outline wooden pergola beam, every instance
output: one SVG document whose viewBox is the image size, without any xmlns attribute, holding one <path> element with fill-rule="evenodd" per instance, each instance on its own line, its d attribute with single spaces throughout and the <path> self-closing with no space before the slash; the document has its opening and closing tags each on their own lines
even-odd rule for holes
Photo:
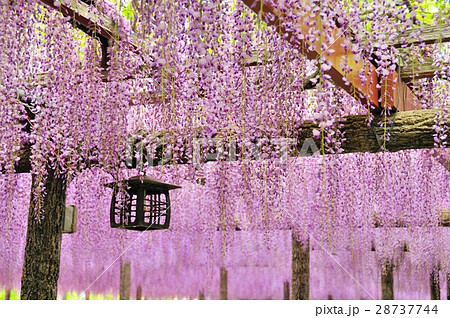
<svg viewBox="0 0 450 318">
<path fill-rule="evenodd" d="M 444 24 L 445 25 L 431 26 L 427 26 L 413 27 L 408 29 L 403 32 L 398 34 L 396 40 L 387 44 L 399 48 L 405 46 L 414 45 L 422 43 L 428 44 L 448 42 L 450 41 L 450 25 Z M 420 34 L 420 37 L 412 36 L 416 34 Z"/>
<path fill-rule="evenodd" d="M 66 17 L 70 17 L 72 22 L 74 22 L 74 26 L 81 30 L 90 36 L 99 40 L 101 46 L 102 52 L 101 66 L 103 70 L 103 81 L 107 81 L 108 72 L 107 71 L 109 59 L 108 49 L 116 39 L 121 39 L 117 31 L 117 23 L 111 18 L 100 12 L 94 13 L 92 9 L 96 1 L 72 0 L 67 5 L 61 2 L 58 3 L 53 0 L 40 0 L 41 2 L 64 15 Z M 138 41 L 137 36 L 131 32 L 130 39 L 127 39 L 131 49 L 136 49 Z"/>
<path fill-rule="evenodd" d="M 394 152 L 412 149 L 431 149 L 435 147 L 434 142 L 434 136 L 435 132 L 433 128 L 435 121 L 435 110 L 419 110 L 399 112 L 389 116 L 379 115 L 375 115 L 371 126 L 367 124 L 367 116 L 362 115 L 345 117 L 341 123 L 342 127 L 340 130 L 345 136 L 345 140 L 342 145 L 343 153 L 356 153 L 363 152 L 374 153 L 383 151 L 383 147 L 390 152 Z M 309 122 L 305 122 L 297 132 L 292 132 L 286 136 L 278 136 L 281 138 L 289 138 L 296 135 L 294 149 L 288 154 L 291 156 L 303 156 L 312 155 L 314 150 L 322 149 L 321 139 L 314 139 L 314 130 L 320 130 L 317 123 Z M 159 165 L 162 157 L 152 158 L 154 165 Z M 381 122 L 393 122 L 385 127 L 377 124 Z M 388 132 L 390 134 L 389 141 L 383 142 L 383 139 Z M 236 152 L 239 153 L 239 143 L 236 147 Z M 189 162 L 187 159 L 180 162 Z M 450 119 L 446 122 L 450 125 Z"/>
<path fill-rule="evenodd" d="M 39 0 L 43 3 L 66 16 L 72 18 L 78 28 L 79 28 L 91 36 L 95 36 L 104 38 L 108 40 L 113 40 L 116 33 L 115 28 L 116 30 L 117 25 L 114 21 L 104 14 L 98 13 L 93 13 L 89 4 L 75 0 L 71 0 L 68 5 L 64 4 L 64 1 L 44 0 Z"/>
<path fill-rule="evenodd" d="M 367 125 L 366 116 L 350 116 L 346 117 L 342 124 L 343 126 L 341 130 L 344 134 L 346 139 L 343 144 L 344 153 L 369 152 L 371 153 L 380 152 L 383 144 L 382 140 L 385 133 L 390 133 L 390 140 L 385 142 L 384 146 L 388 151 L 393 152 L 411 149 L 429 149 L 434 148 L 434 129 L 433 129 L 435 114 L 435 110 L 416 110 L 410 111 L 399 112 L 386 117 L 382 115 L 375 116 L 371 127 Z M 316 124 L 306 123 L 302 126 L 299 142 L 312 137 L 312 131 L 318 128 Z M 384 121 L 388 122 L 392 120 L 392 124 L 382 127 L 377 124 Z"/>
<path fill-rule="evenodd" d="M 400 73 L 402 81 L 407 82 L 412 82 L 419 79 L 426 78 L 433 78 L 436 74 L 440 77 L 439 72 L 442 71 L 442 67 L 433 64 L 433 60 L 429 58 L 425 58 L 424 62 L 420 63 L 409 64 L 400 68 Z"/>
<path fill-rule="evenodd" d="M 353 95 L 364 104 L 368 103 L 375 107 L 379 107 L 378 96 L 378 91 L 375 86 L 378 82 L 374 66 L 369 63 L 363 64 L 362 62 L 357 65 L 352 65 L 354 70 L 351 74 L 347 74 L 347 78 L 351 80 L 353 78 L 357 79 L 351 86 L 343 79 L 344 73 L 340 64 L 340 56 L 343 49 L 341 46 L 344 38 L 336 34 L 336 42 L 329 48 L 328 52 L 334 50 L 331 69 L 325 72 L 335 81 L 337 85 L 341 87 L 350 94 Z M 285 23 L 283 13 L 275 8 L 266 1 L 262 0 L 242 0 L 252 11 L 261 16 L 264 21 L 269 25 L 275 26 L 277 32 L 285 39 L 305 55 L 308 59 L 313 60 L 317 59 L 325 53 L 320 47 L 312 49 L 310 44 L 306 41 L 296 36 L 295 31 Z M 363 85 L 359 80 L 358 71 L 367 66 L 367 84 Z M 306 34 L 308 30 L 307 26 L 297 25 L 302 34 Z M 349 61 L 353 61 L 353 57 L 350 52 Z M 327 58 L 330 56 L 323 56 Z"/>
<path fill-rule="evenodd" d="M 379 82 L 378 76 L 376 70 L 376 66 L 367 60 L 362 60 L 356 63 L 352 52 L 344 49 L 343 44 L 345 40 L 345 35 L 339 32 L 339 28 L 335 28 L 332 42 L 329 47 L 324 50 L 319 44 L 313 45 L 302 38 L 297 37 L 296 33 L 307 34 L 310 28 L 320 28 L 320 16 L 315 16 L 318 21 L 317 26 L 305 26 L 307 25 L 297 21 L 294 27 L 290 21 L 285 21 L 285 15 L 280 11 L 264 0 L 242 0 L 252 11 L 261 16 L 268 25 L 275 26 L 277 32 L 285 39 L 305 55 L 308 59 L 315 60 L 322 56 L 331 63 L 331 68 L 322 73 L 329 75 L 334 82 L 340 87 L 360 101 L 363 105 L 369 104 L 374 108 L 373 112 L 378 112 L 387 107 L 392 107 L 395 109 L 412 110 L 411 100 L 413 96 L 410 90 L 406 85 L 402 85 L 401 79 L 395 71 L 386 82 Z M 352 70 L 351 72 L 346 72 L 341 65 L 343 55 L 347 57 L 348 63 Z M 400 94 L 409 97 L 409 100 L 405 105 L 403 100 L 396 97 Z M 327 43 L 321 29 L 320 35 L 319 43 Z M 359 75 L 361 73 L 365 73 L 365 81 L 362 82 Z M 377 89 L 376 84 L 381 84 L 382 89 Z M 395 81 L 399 85 L 393 85 Z"/>
<path fill-rule="evenodd" d="M 99 40 L 102 52 L 102 57 L 100 62 L 102 69 L 103 81 L 107 81 L 108 73 L 107 69 L 109 60 L 108 48 L 112 45 L 116 31 L 116 23 L 111 19 L 105 15 L 100 13 L 93 13 L 91 9 L 91 2 L 87 1 L 82 1 L 72 0 L 67 5 L 61 2 L 57 2 L 53 0 L 40 0 L 41 2 L 63 14 L 66 17 L 70 17 L 75 26 L 90 36 L 98 39 Z"/>
<path fill-rule="evenodd" d="M 440 68 L 432 64 L 432 62 L 424 62 L 426 63 L 421 63 L 418 65 L 413 65 L 409 64 L 403 67 L 401 67 L 401 71 L 400 72 L 402 80 L 406 82 L 412 82 L 412 81 L 424 78 L 431 78 L 435 76 L 436 72 L 440 70 Z"/>
<path fill-rule="evenodd" d="M 118 23 L 101 12 L 93 13 L 92 8 L 95 3 L 94 1 L 70 0 L 70 4 L 66 5 L 60 2 L 60 6 L 55 5 L 55 1 L 51 0 L 40 0 L 41 2 L 59 12 L 65 16 L 70 17 L 73 22 L 75 22 L 75 26 L 89 35 L 93 37 L 97 37 L 102 41 L 113 41 L 121 38 L 117 31 Z M 129 39 L 126 39 L 133 49 L 138 48 L 138 36 L 132 32 Z"/>
<path fill-rule="evenodd" d="M 450 25 L 444 24 L 445 25 L 431 26 L 416 26 L 408 29 L 401 33 L 399 33 L 396 40 L 388 43 L 391 46 L 398 48 L 424 43 L 425 44 L 429 44 L 449 42 L 450 40 Z M 417 63 L 411 63 L 400 68 L 400 76 L 403 81 L 408 82 L 417 79 L 434 77 L 434 76 L 441 68 L 433 64 L 433 58 L 425 58 L 425 62 Z M 421 36 L 417 37 L 418 33 Z"/>
</svg>

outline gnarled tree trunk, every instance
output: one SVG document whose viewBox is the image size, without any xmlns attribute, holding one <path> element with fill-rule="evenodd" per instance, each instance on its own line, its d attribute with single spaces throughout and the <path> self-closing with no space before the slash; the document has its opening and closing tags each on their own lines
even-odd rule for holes
<svg viewBox="0 0 450 318">
<path fill-rule="evenodd" d="M 28 222 L 26 244 L 21 286 L 21 299 L 57 299 L 57 286 L 59 275 L 63 216 L 65 208 L 66 190 L 66 181 L 64 177 L 56 177 L 54 171 L 49 169 L 45 184 L 45 194 L 43 194 L 42 205 L 39 209 L 42 213 L 43 217 L 38 220 L 35 216 L 35 209 L 36 203 L 35 196 L 33 192 L 37 185 L 37 177 L 33 176 Z"/>
</svg>

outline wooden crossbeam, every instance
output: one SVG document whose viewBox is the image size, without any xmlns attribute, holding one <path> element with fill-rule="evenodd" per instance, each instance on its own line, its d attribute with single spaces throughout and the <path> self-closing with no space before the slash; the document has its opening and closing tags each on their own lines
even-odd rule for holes
<svg viewBox="0 0 450 318">
<path fill-rule="evenodd" d="M 385 142 L 385 146 L 388 151 L 393 152 L 410 149 L 429 149 L 434 148 L 434 124 L 435 110 L 416 110 L 400 112 L 386 117 L 382 115 L 375 116 L 373 122 L 377 124 L 368 127 L 365 116 L 349 116 L 344 119 L 342 130 L 346 139 L 343 144 L 344 153 L 367 152 L 375 153 L 380 151 L 383 143 L 382 138 L 385 133 L 390 133 L 390 140 Z M 312 130 L 317 128 L 317 124 L 306 123 L 302 126 L 299 141 L 312 136 Z M 388 124 L 385 128 L 378 125 L 379 122 L 384 122 L 384 120 L 394 122 L 390 125 Z"/>
<path fill-rule="evenodd" d="M 65 17 L 70 17 L 73 22 L 75 22 L 75 26 L 89 35 L 100 39 L 101 40 L 113 41 L 116 39 L 126 40 L 130 44 L 132 49 L 138 48 L 138 36 L 132 32 L 129 39 L 122 39 L 117 32 L 118 23 L 103 13 L 99 12 L 94 13 L 91 6 L 95 4 L 95 1 L 71 0 L 67 6 L 61 2 L 59 6 L 55 5 L 56 1 L 50 0 L 40 0 L 41 2 L 63 14 Z"/>
<path fill-rule="evenodd" d="M 342 145 L 343 153 L 352 153 L 365 152 L 374 153 L 379 152 L 385 149 L 388 151 L 393 152 L 411 149 L 430 149 L 435 147 L 434 142 L 434 136 L 435 132 L 433 128 L 435 121 L 435 110 L 420 110 L 399 112 L 389 116 L 379 115 L 374 116 L 372 125 L 367 125 L 367 117 L 363 115 L 345 117 L 342 121 L 340 131 L 345 135 L 345 140 Z M 310 122 L 306 122 L 296 131 L 290 132 L 290 135 L 279 136 L 279 138 L 290 138 L 297 135 L 288 156 L 305 156 L 312 155 L 314 151 L 319 151 L 323 147 L 321 139 L 314 139 L 314 131 L 320 129 L 317 123 Z M 163 160 L 160 150 L 168 148 L 161 146 L 157 150 L 158 155 L 154 158 L 149 158 L 149 164 L 154 165 L 169 164 L 172 162 L 167 154 Z M 179 163 L 189 162 L 187 155 L 181 155 Z M 236 154 L 240 153 L 241 145 L 237 144 L 234 146 Z M 218 158 L 213 155 L 208 157 L 208 161 L 213 161 Z M 378 125 L 384 122 L 393 122 L 385 127 Z M 389 134 L 389 141 L 383 141 L 387 136 Z M 252 160 L 256 158 L 244 158 Z"/>
<path fill-rule="evenodd" d="M 442 71 L 442 67 L 433 64 L 433 58 L 424 58 L 424 62 L 419 63 L 411 63 L 400 68 L 400 72 L 402 81 L 409 83 L 419 79 L 426 78 L 431 78 L 435 76 L 441 77 L 440 71 Z"/>
<path fill-rule="evenodd" d="M 100 63 L 102 68 L 103 81 L 107 81 L 108 73 L 107 69 L 109 60 L 108 48 L 112 45 L 116 34 L 117 24 L 111 19 L 105 15 L 100 13 L 93 13 L 92 11 L 91 2 L 87 1 L 83 1 L 71 0 L 69 4 L 66 4 L 52 0 L 41 0 L 41 2 L 63 14 L 64 16 L 69 17 L 76 27 L 90 36 L 98 39 L 100 43 L 102 51 L 102 58 Z"/>
<path fill-rule="evenodd" d="M 408 87 L 416 80 L 424 78 L 430 78 L 436 76 L 440 76 L 441 67 L 433 64 L 434 60 L 430 57 L 423 57 L 424 62 L 418 63 L 411 63 L 400 68 L 400 75 L 403 83 L 407 83 Z M 440 26 L 430 26 L 418 28 L 417 26 L 406 31 L 406 39 L 409 39 L 413 32 L 417 32 L 419 29 L 423 32 L 422 41 L 429 44 L 441 41 L 441 42 L 450 40 L 450 26 L 446 25 Z M 445 149 L 437 149 L 432 154 L 438 161 L 441 164 L 450 172 L 450 153 Z M 441 226 L 450 226 L 450 218 L 446 217 L 446 218 L 441 219 Z M 420 43 L 409 40 L 410 45 Z M 395 42 L 390 44 L 396 46 Z M 405 42 L 403 38 L 402 42 Z"/>
<path fill-rule="evenodd" d="M 400 72 L 402 80 L 406 82 L 412 82 L 412 81 L 424 78 L 431 78 L 435 76 L 436 72 L 440 71 L 441 68 L 432 64 L 432 62 L 427 59 L 425 63 L 409 64 L 401 68 Z"/>
<path fill-rule="evenodd" d="M 258 51 L 253 51 L 251 56 L 247 58 L 246 58 L 244 62 L 246 67 L 250 67 L 262 65 L 266 64 L 270 64 L 271 62 L 264 57 L 260 56 Z M 320 81 L 319 77 L 320 73 L 320 69 L 315 69 L 317 70 L 313 72 L 302 81 L 302 86 L 303 90 L 306 90 L 315 88 Z"/>
<path fill-rule="evenodd" d="M 421 43 L 429 44 L 445 42 L 450 42 L 450 24 L 443 24 L 445 25 L 431 26 L 423 26 L 410 28 L 401 33 L 398 34 L 396 40 L 387 44 L 399 48 L 404 46 L 420 44 Z M 419 37 L 415 36 L 420 33 Z"/>
<path fill-rule="evenodd" d="M 430 57 L 422 57 L 420 62 L 418 61 L 410 61 L 407 65 L 401 66 L 399 72 L 401 77 L 403 81 L 408 82 L 424 78 L 434 77 L 435 75 L 441 68 L 433 64 L 434 60 Z"/>
<path fill-rule="evenodd" d="M 444 25 L 432 26 L 416 26 L 408 29 L 403 32 L 398 34 L 395 41 L 388 42 L 388 44 L 397 48 L 420 44 L 420 43 L 429 44 L 449 42 L 450 40 L 450 24 L 442 24 Z M 436 73 L 441 70 L 441 68 L 433 64 L 433 58 L 424 58 L 426 61 L 419 63 L 411 63 L 400 68 L 401 77 L 403 81 L 408 82 L 414 79 L 417 79 L 434 77 Z"/>
<path fill-rule="evenodd" d="M 101 66 L 103 70 L 103 80 L 107 82 L 107 70 L 109 58 L 108 49 L 113 43 L 115 39 L 120 39 L 117 30 L 117 23 L 109 17 L 100 12 L 94 13 L 92 9 L 93 1 L 72 0 L 67 5 L 61 2 L 58 3 L 53 0 L 39 0 L 44 4 L 56 10 L 65 16 L 70 17 L 75 26 L 90 36 L 98 39 L 100 43 L 102 51 L 102 55 Z M 130 48 L 134 49 L 138 48 L 136 35 L 132 33 L 131 38 L 128 42 L 130 44 Z"/>
<path fill-rule="evenodd" d="M 445 226 L 450 227 L 450 209 L 442 209 L 439 214 L 440 220 L 440 224 L 441 226 Z"/>
<path fill-rule="evenodd" d="M 363 104 L 369 103 L 374 108 L 374 112 L 379 112 L 386 107 L 392 107 L 396 109 L 412 110 L 411 101 L 413 96 L 409 88 L 405 85 L 401 85 L 401 80 L 396 72 L 385 82 L 380 83 L 376 72 L 376 66 L 367 60 L 362 60 L 357 63 L 354 60 L 354 54 L 350 51 L 345 50 L 342 45 L 345 40 L 345 34 L 339 33 L 339 29 L 335 28 L 332 43 L 327 49 L 323 49 L 319 44 L 313 45 L 302 38 L 295 35 L 296 33 L 307 34 L 311 28 L 318 28 L 320 25 L 320 17 L 316 15 L 317 26 L 307 26 L 301 22 L 293 27 L 291 21 L 285 21 L 285 15 L 266 1 L 262 0 L 242 0 L 252 11 L 261 16 L 268 25 L 275 26 L 277 32 L 281 35 L 308 58 L 314 60 L 323 57 L 330 62 L 332 66 L 329 70 L 324 71 L 324 74 L 328 74 L 335 83 L 357 99 Z M 341 64 L 343 55 L 347 57 L 348 63 L 352 70 L 351 72 L 346 72 Z M 404 99 L 397 98 L 399 94 L 410 97 L 409 103 L 404 103 Z M 320 38 L 319 43 L 326 43 L 325 39 L 324 32 L 320 32 Z M 361 73 L 365 73 L 365 81 L 362 82 L 359 75 Z M 381 84 L 382 89 L 380 90 L 375 86 Z M 394 83 L 398 83 L 398 88 Z"/>
<path fill-rule="evenodd" d="M 330 52 L 334 51 L 331 61 L 332 65 L 331 69 L 325 72 L 341 87 L 350 94 L 354 95 L 359 100 L 364 104 L 370 103 L 374 107 L 379 107 L 378 96 L 378 89 L 375 87 L 378 82 L 377 76 L 375 68 L 372 64 L 368 63 L 363 64 L 362 62 L 351 66 L 353 70 L 351 74 L 345 74 L 340 64 L 340 58 L 345 53 L 341 45 L 345 38 L 335 32 L 335 41 L 327 51 Z M 319 46 L 312 49 L 311 45 L 306 41 L 297 37 L 295 31 L 286 24 L 282 13 L 264 0 L 242 0 L 252 11 L 261 16 L 268 25 L 275 26 L 277 32 L 281 35 L 308 58 L 312 60 L 318 59 L 322 55 L 329 60 L 330 56 Z M 363 84 L 359 79 L 358 72 L 365 67 L 366 69 L 367 84 Z M 301 24 L 297 26 L 302 34 L 306 34 L 309 28 Z M 354 61 L 353 55 L 350 51 L 348 57 L 349 62 Z M 350 80 L 355 79 L 350 86 L 344 79 L 344 77 Z"/>
<path fill-rule="evenodd" d="M 64 4 L 64 1 L 59 2 L 52 0 L 40 0 L 41 2 L 54 9 L 62 13 L 64 16 L 72 18 L 78 28 L 89 34 L 91 36 L 101 37 L 109 40 L 113 40 L 116 33 L 117 24 L 106 15 L 99 13 L 93 13 L 90 4 L 75 0 L 71 0 L 68 5 Z"/>
<path fill-rule="evenodd" d="M 95 1 L 79 0 L 71 0 L 69 4 L 58 3 L 53 0 L 39 0 L 44 4 L 58 11 L 67 17 L 70 17 L 75 26 L 90 36 L 98 39 L 101 45 L 102 53 L 101 65 L 102 69 L 103 81 L 107 81 L 108 73 L 107 69 L 109 60 L 108 48 L 113 44 L 114 40 L 120 39 L 117 30 L 117 23 L 111 18 L 100 12 L 94 13 L 91 6 L 95 4 Z M 135 49 L 138 48 L 138 39 L 136 35 L 132 33 L 127 41 L 131 49 Z"/>
</svg>

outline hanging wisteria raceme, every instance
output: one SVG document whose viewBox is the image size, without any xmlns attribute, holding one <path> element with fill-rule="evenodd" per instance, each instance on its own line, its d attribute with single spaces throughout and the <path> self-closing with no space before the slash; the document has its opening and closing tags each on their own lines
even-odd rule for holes
<svg viewBox="0 0 450 318">
<path fill-rule="evenodd" d="M 1 26 L 8 41 L 2 41 L 2 65 L 10 65 L 10 71 L 2 72 L 2 107 L 2 154 L 1 158 L 2 168 L 11 171 L 22 150 L 31 147 L 30 159 L 33 173 L 37 176 L 36 193 L 42 192 L 48 168 L 54 170 L 70 179 L 79 171 L 93 164 L 99 164 L 109 170 L 117 170 L 123 160 L 126 131 L 126 113 L 124 107 L 128 107 L 127 89 L 118 82 L 109 86 L 102 81 L 100 65 L 99 44 L 72 27 L 62 15 L 56 15 L 34 1 L 18 1 L 1 5 L 2 15 Z"/>
<path fill-rule="evenodd" d="M 192 181 L 192 165 L 180 165 L 148 170 L 148 174 L 172 183 L 181 184 L 183 188 L 172 192 L 172 221 L 170 231 L 133 232 L 109 228 L 109 210 L 111 190 L 103 185 L 112 177 L 98 170 L 86 171 L 71 183 L 67 203 L 77 205 L 79 212 L 77 233 L 63 236 L 60 284 L 60 296 L 70 290 L 117 294 L 119 285 L 119 270 L 121 262 L 130 262 L 132 266 L 132 291 L 141 284 L 144 296 L 153 298 L 176 297 L 197 298 L 201 290 L 210 298 L 218 298 L 219 270 L 222 266 L 229 271 L 230 298 L 282 298 L 283 281 L 290 281 L 290 260 L 291 230 L 310 240 L 312 251 L 312 298 L 326 298 L 329 292 L 336 298 L 369 298 L 367 291 L 374 297 L 379 297 L 379 277 L 383 264 L 393 264 L 398 275 L 406 275 L 411 271 L 419 272 L 423 280 L 438 265 L 443 274 L 449 271 L 448 229 L 438 226 L 439 210 L 450 207 L 450 198 L 448 192 L 448 173 L 442 166 L 434 164 L 426 151 L 411 151 L 400 154 L 338 155 L 325 162 L 322 157 L 298 158 L 287 161 L 264 160 L 235 163 L 209 163 L 204 166 L 204 185 Z M 30 181 L 28 176 L 5 177 L 1 181 L 13 188 L 2 198 L 2 221 L 9 222 L 2 227 L 2 244 L 8 252 L 2 259 L 2 285 L 17 288 L 20 280 L 21 258 L 24 242 Z M 345 293 L 339 290 L 339 280 L 325 288 L 321 273 L 315 278 L 316 262 L 324 264 L 327 254 L 334 271 L 343 271 L 339 275 L 343 281 L 350 280 L 354 287 Z M 406 287 L 400 292 L 401 297 L 421 297 L 420 294 L 409 294 Z M 10 202 L 19 197 L 25 200 L 20 209 Z M 339 262 L 353 277 L 349 276 L 335 261 Z M 321 259 L 314 259 L 318 252 L 322 253 Z M 16 237 L 13 245 L 7 238 Z"/>
<path fill-rule="evenodd" d="M 0 106 L 2 116 L 0 116 L 1 146 L 0 165 L 9 171 L 13 171 L 16 157 L 21 147 L 21 143 L 25 141 L 26 136 L 22 129 L 22 125 L 19 120 L 24 120 L 24 111 L 18 99 L 20 92 L 27 83 L 26 79 L 29 68 L 34 68 L 33 64 L 28 62 L 34 59 L 31 53 L 36 46 L 31 40 L 33 35 L 30 29 L 30 20 L 33 13 L 30 7 L 18 5 L 15 11 L 11 10 L 3 2 L 0 6 L 2 21 L 0 25 L 2 36 L 0 53 L 1 63 L 4 67 L 0 75 Z M 22 32 L 28 28 L 29 32 Z"/>
<path fill-rule="evenodd" d="M 5 190 L 1 192 L 0 223 L 0 231 L 2 238 L 0 245 L 2 252 L 1 256 L 2 270 L 0 277 L 1 280 L 0 285 L 12 288 L 16 288 L 20 285 L 20 281 L 23 259 L 23 251 L 25 244 L 26 225 L 27 213 L 30 197 L 31 179 L 26 175 L 2 175 L 0 179 L 0 186 Z"/>
</svg>

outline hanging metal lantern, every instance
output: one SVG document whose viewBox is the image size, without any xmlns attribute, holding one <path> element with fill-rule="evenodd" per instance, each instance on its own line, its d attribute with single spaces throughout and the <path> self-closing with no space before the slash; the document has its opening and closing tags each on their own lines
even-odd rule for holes
<svg viewBox="0 0 450 318">
<path fill-rule="evenodd" d="M 169 191 L 181 187 L 156 180 L 147 176 L 136 176 L 126 180 L 107 184 L 107 186 L 113 187 L 114 191 L 111 203 L 110 216 L 111 228 L 122 228 L 139 231 L 169 229 L 171 209 Z"/>
</svg>

